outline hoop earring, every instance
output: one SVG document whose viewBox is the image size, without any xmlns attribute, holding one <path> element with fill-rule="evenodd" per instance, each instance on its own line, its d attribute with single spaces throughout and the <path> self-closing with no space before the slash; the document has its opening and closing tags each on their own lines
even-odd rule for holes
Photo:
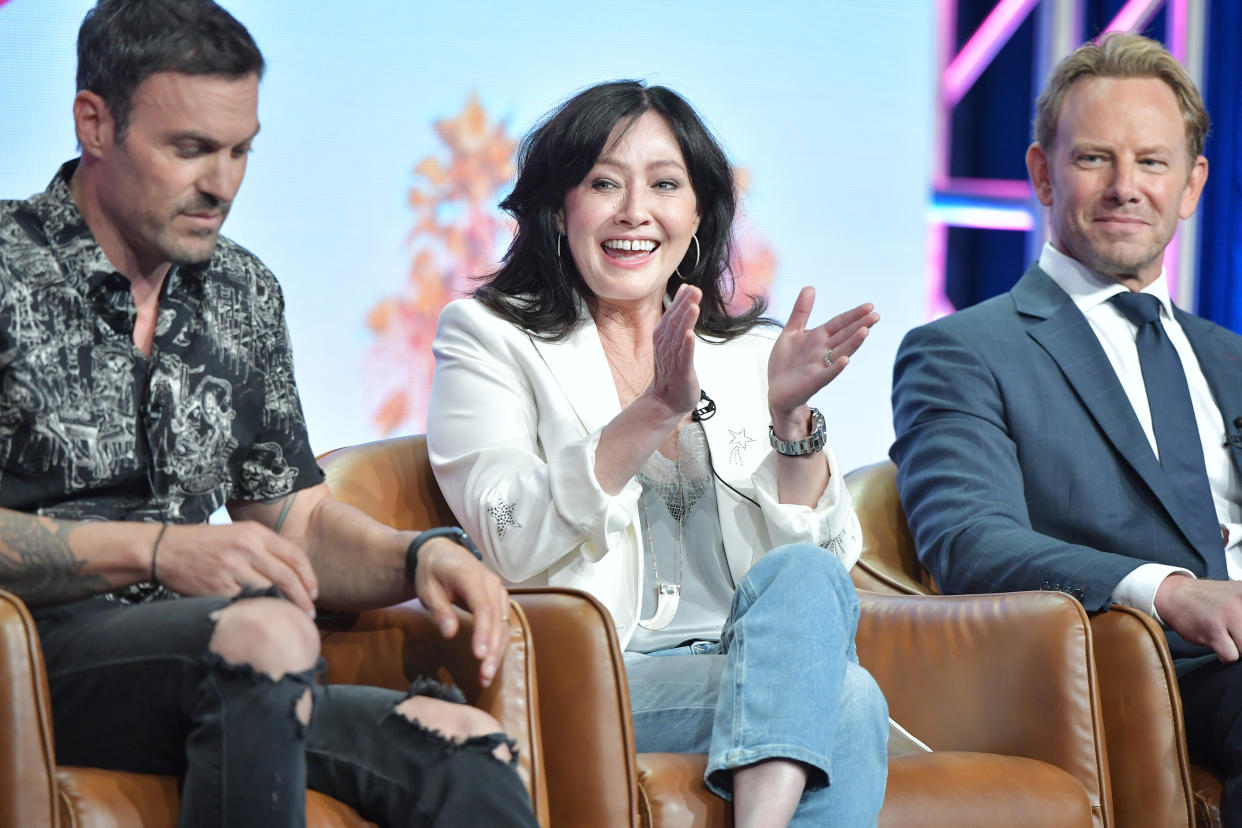
<svg viewBox="0 0 1242 828">
<path fill-rule="evenodd" d="M 556 250 L 558 260 L 561 256 L 561 241 L 563 234 L 558 233 L 556 240 Z"/>
<path fill-rule="evenodd" d="M 696 234 L 692 234 L 692 239 L 696 249 L 696 261 L 692 272 L 697 272 L 701 259 L 701 247 Z M 683 283 L 689 281 L 688 277 L 682 275 L 677 267 L 675 268 L 674 273 Z"/>
</svg>

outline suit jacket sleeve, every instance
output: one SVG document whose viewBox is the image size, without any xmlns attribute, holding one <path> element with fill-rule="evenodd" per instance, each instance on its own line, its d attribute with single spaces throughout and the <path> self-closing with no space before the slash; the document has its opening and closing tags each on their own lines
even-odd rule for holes
<svg viewBox="0 0 1242 828">
<path fill-rule="evenodd" d="M 921 562 L 933 575 L 941 589 L 954 594 L 1053 588 L 1077 596 L 1089 612 L 1106 609 L 1117 582 L 1140 563 L 1133 558 L 1065 542 L 1034 530 L 1025 495 L 1027 480 L 1022 464 L 1039 464 L 1039 447 L 1019 444 L 1020 436 L 1011 432 L 1011 404 L 1047 404 L 1040 400 L 1016 401 L 1006 380 L 1021 384 L 1025 364 L 1007 364 L 995 355 L 1006 350 L 984 337 L 967 337 L 947 319 L 909 332 L 901 346 L 895 364 L 892 402 L 896 439 L 890 454 L 898 466 L 898 486 Z M 1046 481 L 1068 470 L 1026 469 Z"/>
</svg>

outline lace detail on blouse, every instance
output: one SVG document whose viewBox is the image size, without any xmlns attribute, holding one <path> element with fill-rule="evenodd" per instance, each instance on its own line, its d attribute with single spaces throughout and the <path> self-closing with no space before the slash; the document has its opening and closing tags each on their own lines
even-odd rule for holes
<svg viewBox="0 0 1242 828">
<path fill-rule="evenodd" d="M 696 423 L 680 429 L 678 441 L 680 460 L 670 460 L 656 450 L 635 476 L 646 490 L 656 495 L 665 505 L 670 516 L 684 528 L 712 483 L 708 460 L 709 450 L 703 428 Z"/>
</svg>

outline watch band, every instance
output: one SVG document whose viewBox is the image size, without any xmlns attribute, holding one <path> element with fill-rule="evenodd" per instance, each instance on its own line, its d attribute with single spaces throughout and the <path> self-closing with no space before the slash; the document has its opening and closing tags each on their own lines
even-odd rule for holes
<svg viewBox="0 0 1242 828">
<path fill-rule="evenodd" d="M 792 457 L 803 456 L 821 451 L 826 444 L 826 428 L 824 419 L 819 409 L 814 408 L 810 410 L 810 433 L 807 437 L 794 441 L 785 441 L 776 437 L 773 426 L 769 425 L 769 438 L 772 448 L 780 454 Z"/>
<path fill-rule="evenodd" d="M 439 527 L 423 531 L 414 537 L 407 548 L 405 559 L 405 565 L 407 577 L 414 579 L 417 566 L 419 549 L 423 544 L 432 539 L 442 537 L 451 539 L 471 552 L 477 559 L 482 560 L 482 554 L 462 528 L 451 525 L 451 527 Z"/>
</svg>

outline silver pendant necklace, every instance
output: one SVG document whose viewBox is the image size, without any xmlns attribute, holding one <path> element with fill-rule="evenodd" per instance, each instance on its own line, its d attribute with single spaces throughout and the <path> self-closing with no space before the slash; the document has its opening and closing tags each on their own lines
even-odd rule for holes
<svg viewBox="0 0 1242 828">
<path fill-rule="evenodd" d="M 682 509 L 677 519 L 678 527 L 678 554 L 677 579 L 676 583 L 661 582 L 654 547 L 654 538 L 649 517 L 645 491 L 640 496 L 647 533 L 650 557 L 657 594 L 657 604 L 654 614 L 646 619 L 639 619 L 638 624 L 646 629 L 656 631 L 663 629 L 669 625 L 675 616 L 678 609 L 683 580 L 684 548 L 685 495 L 681 470 L 680 456 L 677 461 L 678 479 L 678 492 L 681 499 Z"/>
</svg>

